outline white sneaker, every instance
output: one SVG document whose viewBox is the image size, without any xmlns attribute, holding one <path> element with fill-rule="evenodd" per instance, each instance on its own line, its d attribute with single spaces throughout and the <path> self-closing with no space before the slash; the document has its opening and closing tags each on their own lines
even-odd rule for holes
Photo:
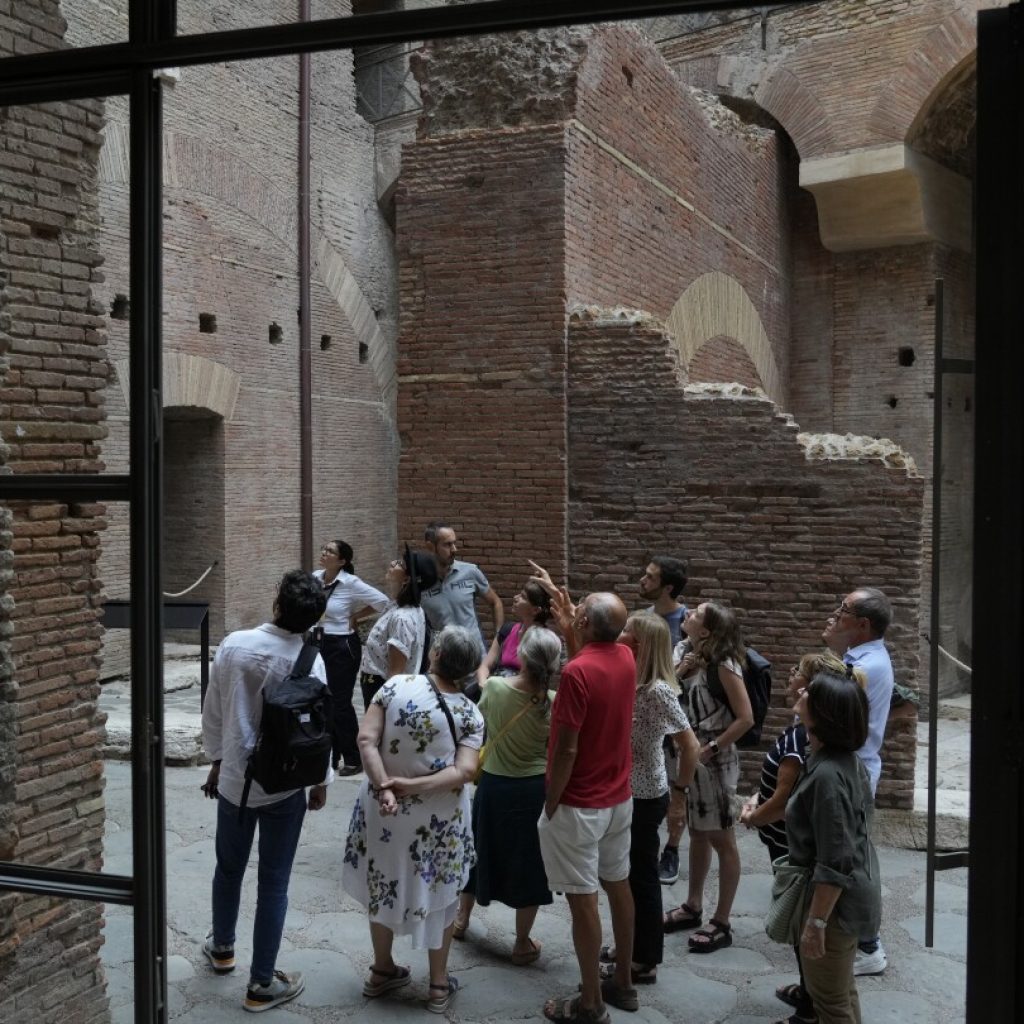
<svg viewBox="0 0 1024 1024">
<path fill-rule="evenodd" d="M 853 972 L 854 976 L 869 976 L 882 974 L 887 969 L 887 957 L 880 942 L 875 951 L 870 953 L 866 953 L 858 949 L 854 963 Z"/>
</svg>

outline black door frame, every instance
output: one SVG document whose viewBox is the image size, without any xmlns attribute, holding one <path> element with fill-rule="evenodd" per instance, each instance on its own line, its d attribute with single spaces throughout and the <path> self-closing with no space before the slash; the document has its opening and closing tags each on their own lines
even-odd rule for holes
<svg viewBox="0 0 1024 1024">
<path fill-rule="evenodd" d="M 747 0 L 503 0 L 263 27 L 191 36 L 176 36 L 176 0 L 130 0 L 129 39 L 123 43 L 7 58 L 1 61 L 0 106 L 128 94 L 130 107 L 130 287 L 130 473 L 123 475 L 0 475 L 0 500 L 129 501 L 131 530 L 133 869 L 132 877 L 0 863 L 0 888 L 134 905 L 135 913 L 135 1016 L 139 1022 L 166 1022 L 166 919 L 163 762 L 161 538 L 162 517 L 161 378 L 162 121 L 158 69 L 447 37 L 682 13 L 748 8 Z M 1024 378 L 1024 306 L 1019 299 L 1024 233 L 1024 115 L 1023 9 L 1018 5 L 979 13 L 977 276 L 977 417 L 975 506 L 974 639 L 976 674 L 983 683 L 972 696 L 971 861 L 987 868 L 971 873 L 968 960 L 967 1021 L 1024 1018 L 1020 979 L 1024 976 L 1024 867 L 1019 858 L 1024 820 L 1024 717 L 1017 669 L 1021 620 L 1022 430 L 1020 383 Z"/>
</svg>

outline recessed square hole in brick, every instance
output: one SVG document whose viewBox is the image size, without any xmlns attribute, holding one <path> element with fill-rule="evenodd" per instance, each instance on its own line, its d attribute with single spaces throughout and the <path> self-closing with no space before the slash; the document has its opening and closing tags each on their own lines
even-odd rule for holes
<svg viewBox="0 0 1024 1024">
<path fill-rule="evenodd" d="M 369 353 L 368 346 L 365 342 L 359 342 L 358 353 L 359 363 L 363 364 L 367 362 Z"/>
<path fill-rule="evenodd" d="M 326 351 L 330 349 L 332 341 L 330 334 L 322 334 L 320 341 L 320 347 L 321 351 Z"/>
<path fill-rule="evenodd" d="M 916 357 L 913 347 L 908 346 L 903 346 L 898 349 L 898 365 L 902 367 L 909 367 L 914 364 Z"/>
<path fill-rule="evenodd" d="M 112 319 L 125 320 L 129 319 L 130 305 L 128 297 L 123 294 L 116 294 L 112 303 L 110 315 Z"/>
<path fill-rule="evenodd" d="M 887 400 L 887 404 L 890 408 L 895 409 L 898 403 L 898 398 L 891 394 Z"/>
<path fill-rule="evenodd" d="M 270 344 L 275 345 L 282 343 L 283 339 L 283 330 L 277 322 L 273 322 L 269 325 L 268 332 L 268 339 Z"/>
<path fill-rule="evenodd" d="M 215 314 L 201 312 L 199 315 L 199 329 L 200 333 L 217 333 L 217 322 Z"/>
</svg>

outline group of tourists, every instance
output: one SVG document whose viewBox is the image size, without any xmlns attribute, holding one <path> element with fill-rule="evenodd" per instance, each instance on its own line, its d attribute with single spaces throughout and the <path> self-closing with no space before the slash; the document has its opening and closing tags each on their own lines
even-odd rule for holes
<svg viewBox="0 0 1024 1024">
<path fill-rule="evenodd" d="M 831 616 L 822 637 L 827 649 L 801 655 L 785 689 L 796 716 L 764 756 L 759 793 L 740 804 L 738 742 L 756 721 L 745 679 L 748 658 L 735 613 L 714 599 L 688 610 L 680 598 L 687 581 L 684 563 L 665 555 L 651 559 L 638 583 L 645 609 L 631 613 L 615 593 L 591 593 L 578 603 L 537 564 L 510 606 L 514 622 L 505 625 L 502 604 L 478 566 L 457 560 L 458 538 L 449 523 L 427 528 L 424 551 L 406 551 L 387 571 L 388 596 L 358 580 L 346 542 L 325 544 L 318 573 L 290 572 L 282 579 L 271 624 L 229 635 L 217 650 L 203 716 L 205 748 L 213 764 L 204 791 L 219 798 L 212 930 L 202 949 L 217 974 L 232 971 L 241 881 L 258 824 L 260 865 L 253 955 L 244 1008 L 258 1013 L 296 997 L 303 977 L 276 969 L 291 868 L 304 812 L 322 807 L 333 776 L 363 773 L 344 846 L 342 888 L 367 908 L 373 959 L 362 995 L 374 999 L 410 984 L 412 971 L 392 957 L 396 934 L 428 952 L 427 1010 L 445 1014 L 455 997 L 459 980 L 447 970 L 450 941 L 470 939 L 473 908 L 496 901 L 516 910 L 509 961 L 525 967 L 543 955 L 532 931 L 539 907 L 565 894 L 580 974 L 579 991 L 543 1005 L 548 1020 L 608 1023 L 608 1004 L 632 1012 L 640 1007 L 637 986 L 656 983 L 666 934 L 686 930 L 690 952 L 707 955 L 732 944 L 731 910 L 742 871 L 735 824 L 758 829 L 773 864 L 799 868 L 806 884 L 794 944 L 796 980 L 776 992 L 793 1010 L 788 1024 L 844 1024 L 861 1021 L 854 975 L 882 972 L 879 871 L 869 829 L 894 675 L 883 640 L 892 612 L 885 594 L 867 586 L 850 592 Z M 312 670 L 331 692 L 333 751 L 323 784 L 285 794 L 253 790 L 238 810 L 246 760 L 258 734 L 262 687 L 289 672 L 310 632 L 322 651 Z M 661 887 L 678 878 L 680 839 L 689 828 L 687 900 L 664 912 Z M 480 598 L 492 609 L 492 642 L 486 646 L 475 608 Z M 598 902 L 603 888 L 609 905 L 614 941 L 604 944 Z M 719 871 L 715 903 L 706 903 L 705 886 L 714 857 Z M 356 624 L 378 612 L 363 647 Z M 360 722 L 352 700 L 358 677 L 365 709 Z"/>
</svg>

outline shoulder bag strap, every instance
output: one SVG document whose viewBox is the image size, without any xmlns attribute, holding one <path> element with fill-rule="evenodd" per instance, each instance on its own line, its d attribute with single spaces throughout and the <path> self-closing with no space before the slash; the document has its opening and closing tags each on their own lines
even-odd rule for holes
<svg viewBox="0 0 1024 1024">
<path fill-rule="evenodd" d="M 492 749 L 496 746 L 501 739 L 521 717 L 535 705 L 534 699 L 530 698 L 524 707 L 518 712 L 507 722 L 493 739 L 488 741 Z"/>
<path fill-rule="evenodd" d="M 457 730 L 452 713 L 448 706 L 446 701 L 428 673 L 425 677 L 436 698 L 441 709 L 446 716 L 456 750 L 456 752 L 459 744 L 459 739 Z"/>
</svg>

